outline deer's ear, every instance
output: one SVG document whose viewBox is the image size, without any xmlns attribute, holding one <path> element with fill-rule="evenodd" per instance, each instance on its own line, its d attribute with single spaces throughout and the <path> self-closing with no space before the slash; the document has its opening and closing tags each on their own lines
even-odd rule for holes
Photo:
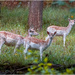
<svg viewBox="0 0 75 75">
<path fill-rule="evenodd" d="M 75 23 L 75 18 L 74 21 Z"/>
<path fill-rule="evenodd" d="M 68 21 L 70 21 L 70 18 L 68 18 Z"/>
<path fill-rule="evenodd" d="M 48 36 L 49 34 L 49 32 L 47 31 Z"/>
<path fill-rule="evenodd" d="M 54 36 L 56 33 L 57 32 L 54 32 Z"/>
</svg>

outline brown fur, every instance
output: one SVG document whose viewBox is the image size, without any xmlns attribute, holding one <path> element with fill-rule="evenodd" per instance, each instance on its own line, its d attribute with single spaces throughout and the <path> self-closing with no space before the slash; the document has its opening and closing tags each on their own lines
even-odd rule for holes
<svg viewBox="0 0 75 75">
<path fill-rule="evenodd" d="M 15 34 L 10 32 L 4 31 L 0 31 L 0 34 L 5 36 L 6 38 L 9 37 L 15 39 L 17 39 L 17 36 L 21 38 L 22 39 L 24 38 L 20 35 Z"/>
<path fill-rule="evenodd" d="M 66 27 L 54 26 L 55 25 L 49 27 L 56 29 L 57 30 L 66 30 Z"/>
<path fill-rule="evenodd" d="M 57 30 L 67 30 L 68 26 L 66 27 L 62 27 L 53 25 L 49 27 L 52 28 L 53 28 Z M 74 23 L 75 21 L 75 20 L 70 20 L 69 18 L 69 22 L 70 22 Z"/>
<path fill-rule="evenodd" d="M 24 38 L 27 40 L 25 41 L 29 40 L 29 42 L 32 42 L 37 44 L 42 43 L 40 44 L 47 43 L 46 41 L 39 39 L 38 39 L 34 37 L 33 37 Z"/>
</svg>

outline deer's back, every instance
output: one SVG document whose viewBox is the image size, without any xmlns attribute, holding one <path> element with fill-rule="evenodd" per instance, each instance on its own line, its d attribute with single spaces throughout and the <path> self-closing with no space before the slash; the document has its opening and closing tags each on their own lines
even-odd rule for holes
<svg viewBox="0 0 75 75">
<path fill-rule="evenodd" d="M 18 41 L 23 39 L 23 37 L 19 35 L 9 32 L 5 31 L 0 31 L 0 38 L 3 39 L 4 39 L 6 45 L 15 45 Z"/>
<path fill-rule="evenodd" d="M 68 28 L 64 27 L 56 26 L 52 25 L 54 26 L 50 26 L 47 28 L 47 32 L 48 30 L 51 34 L 52 33 L 56 31 L 57 32 L 56 35 L 59 36 L 63 36 L 64 34 L 65 32 L 66 34 L 66 29 Z"/>
<path fill-rule="evenodd" d="M 34 42 L 32 43 L 41 44 L 46 43 L 46 41 L 39 39 L 38 39 L 34 37 L 28 37 L 24 39 L 26 40 L 24 41 Z"/>
</svg>

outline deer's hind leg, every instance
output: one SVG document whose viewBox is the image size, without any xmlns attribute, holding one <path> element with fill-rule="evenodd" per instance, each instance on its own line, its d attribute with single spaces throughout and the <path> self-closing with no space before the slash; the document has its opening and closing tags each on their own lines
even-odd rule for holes
<svg viewBox="0 0 75 75">
<path fill-rule="evenodd" d="M 21 44 L 20 45 L 20 41 L 18 41 L 15 46 L 14 53 L 16 53 L 16 49 L 19 49 Z"/>
</svg>

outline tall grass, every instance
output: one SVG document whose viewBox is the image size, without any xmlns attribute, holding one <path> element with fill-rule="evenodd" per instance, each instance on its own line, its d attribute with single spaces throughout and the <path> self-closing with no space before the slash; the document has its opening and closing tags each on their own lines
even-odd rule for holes
<svg viewBox="0 0 75 75">
<path fill-rule="evenodd" d="M 74 47 L 75 43 L 74 40 L 75 42 L 74 36 L 75 38 L 74 29 L 75 31 L 75 26 L 74 26 L 71 31 L 69 35 L 66 38 L 66 46 L 64 49 L 63 44 L 62 37 L 55 37 L 50 47 L 46 49 L 48 50 L 46 51 L 44 51 L 43 54 L 43 59 L 44 59 L 46 54 L 50 55 L 48 57 L 48 62 L 52 62 L 52 63 L 65 65 L 74 64 L 75 62 L 75 45 Z M 0 31 L 2 30 L 9 31 L 14 33 L 19 34 L 23 36 L 26 36 L 27 35 L 28 25 L 28 8 L 16 8 L 12 10 L 10 10 L 6 8 L 2 8 L 2 18 L 0 24 Z M 41 31 L 40 33 L 39 31 L 39 36 L 36 37 L 44 40 L 47 35 L 46 31 L 47 27 L 51 25 L 66 26 L 68 25 L 68 18 L 74 19 L 75 18 L 75 14 L 74 13 L 70 13 L 68 9 L 64 9 L 58 8 L 48 7 L 50 8 L 44 8 L 43 11 L 43 27 Z M 28 51 L 27 60 L 24 60 L 23 52 L 24 48 L 23 45 L 18 51 L 18 48 L 16 53 L 14 56 L 13 53 L 14 47 L 8 47 L 4 45 L 2 48 L 2 54 L 0 56 L 0 64 L 6 64 L 13 63 L 11 64 L 17 63 L 23 65 L 25 65 L 29 63 L 33 63 L 37 62 L 35 61 L 40 62 L 39 51 L 35 51 L 31 50 Z M 73 18 L 71 17 L 72 15 L 73 17 Z"/>
</svg>

